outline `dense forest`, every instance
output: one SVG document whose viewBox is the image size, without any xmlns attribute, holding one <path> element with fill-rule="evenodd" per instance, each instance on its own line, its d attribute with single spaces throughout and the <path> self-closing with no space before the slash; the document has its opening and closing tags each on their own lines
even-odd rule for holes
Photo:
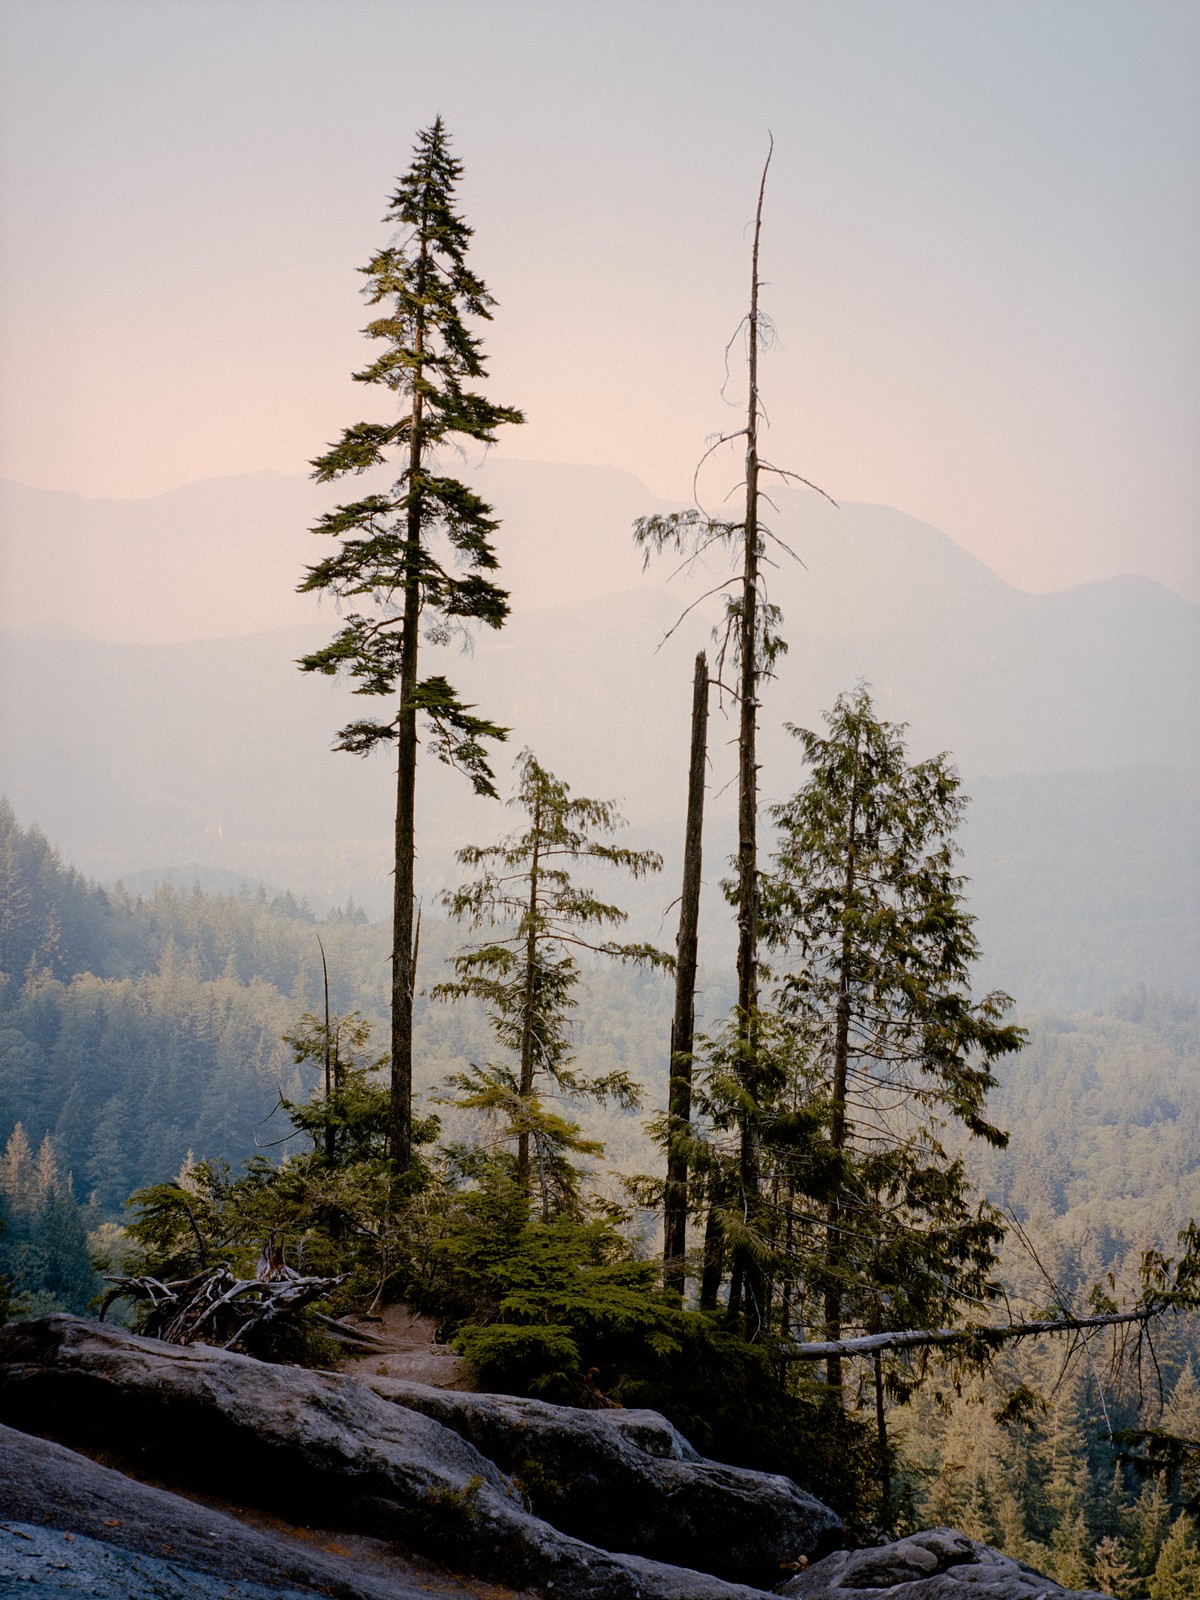
<svg viewBox="0 0 1200 1600">
<path fill-rule="evenodd" d="M 145 895 L 92 885 L 62 863 L 37 828 L 22 828 L 7 805 L 0 812 L 0 868 L 4 875 L 0 1011 L 0 1130 L 8 1149 L 0 1165 L 5 1223 L 0 1251 L 16 1314 L 88 1307 L 101 1287 L 83 1242 L 105 1269 L 127 1249 L 128 1195 L 173 1178 L 192 1156 L 240 1168 L 258 1153 L 274 1160 L 311 1142 L 272 1143 L 291 1130 L 279 1100 L 307 1098 L 320 1075 L 282 1040 L 322 998 L 320 936 L 328 959 L 331 1003 L 341 1014 L 358 1009 L 382 1031 L 386 1002 L 387 929 L 350 906 L 319 919 L 287 893 L 210 894 L 163 885 Z M 1148 1355 L 1143 1372 L 1110 1381 L 1106 1347 L 1063 1372 L 1063 1341 L 1029 1342 L 999 1356 L 991 1374 L 948 1377 L 895 1410 L 893 1424 L 905 1465 L 896 1491 L 912 1521 L 949 1522 L 1026 1558 L 1066 1583 L 1098 1582 L 1118 1593 L 1143 1594 L 1191 1489 L 1122 1467 L 1108 1433 L 1146 1419 L 1193 1438 L 1199 1429 L 1200 1331 L 1190 1317 L 1157 1335 L 1164 1407 Z M 1200 1212 L 1200 1009 L 1193 1000 L 1134 989 L 1084 1016 L 1028 1015 L 1028 1045 L 1000 1067 L 990 1111 L 1013 1134 L 1007 1150 L 972 1149 L 972 1179 L 1025 1229 L 1056 1289 L 1077 1309 L 1108 1272 L 1129 1286 L 1143 1248 L 1172 1249 L 1178 1229 Z M 652 972 L 590 969 L 574 1027 L 588 1072 L 630 1070 L 645 1084 L 647 1109 L 666 1103 L 670 982 Z M 422 1097 L 487 1054 L 489 1032 L 478 1002 L 442 1005 L 421 994 L 415 1012 Z M 608 1201 L 625 1198 L 617 1176 L 653 1172 L 660 1158 L 641 1113 L 579 1108 L 581 1125 L 607 1149 L 589 1163 Z M 1025 1245 L 1010 1238 L 1003 1257 L 1003 1281 L 1030 1306 L 1054 1299 Z M 421 934 L 430 981 L 462 945 L 461 933 L 443 917 L 427 917 Z M 651 1213 L 630 1208 L 624 1229 L 647 1250 L 655 1241 Z M 719 1017 L 727 996 L 701 975 L 709 1022 Z M 443 1107 L 443 1117 L 465 1135 L 481 1116 Z M 1005 1416 L 1012 1394 L 1037 1397 Z"/>
</svg>

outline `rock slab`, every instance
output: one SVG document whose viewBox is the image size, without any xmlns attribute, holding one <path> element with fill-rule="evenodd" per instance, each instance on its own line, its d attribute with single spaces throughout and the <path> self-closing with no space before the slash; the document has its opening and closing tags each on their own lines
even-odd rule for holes
<svg viewBox="0 0 1200 1600">
<path fill-rule="evenodd" d="M 369 1377 L 368 1384 L 379 1396 L 439 1421 L 469 1442 L 520 1484 L 537 1513 L 563 1531 L 593 1544 L 768 1586 L 777 1583 L 790 1563 L 813 1559 L 834 1547 L 844 1532 L 835 1513 L 787 1478 L 705 1460 L 663 1416 L 650 1410 L 585 1410 L 503 1395 L 454 1392 L 407 1380 Z"/>
<path fill-rule="evenodd" d="M 174 1595 L 178 1583 L 186 1595 L 288 1600 L 294 1595 L 331 1597 L 335 1600 L 431 1600 L 478 1600 L 482 1588 L 457 1582 L 379 1541 L 292 1527 L 272 1517 L 254 1527 L 216 1507 L 142 1483 L 53 1442 L 0 1426 L 0 1594 L 29 1592 L 16 1586 L 34 1579 L 38 1594 L 81 1591 L 121 1600 Z M 486 1586 L 494 1600 L 521 1600 L 520 1596 Z"/>
<path fill-rule="evenodd" d="M 0 1329 L 0 1423 L 68 1445 L 105 1451 L 133 1471 L 183 1489 L 196 1489 L 321 1527 L 338 1526 L 397 1542 L 454 1568 L 570 1600 L 749 1600 L 760 1592 L 686 1568 L 608 1551 L 570 1536 L 528 1513 L 513 1482 L 477 1448 L 435 1419 L 384 1399 L 342 1376 L 274 1365 L 200 1345 L 170 1346 L 60 1314 Z"/>
<path fill-rule="evenodd" d="M 1030 1567 L 952 1529 L 939 1528 L 920 1532 L 887 1545 L 853 1551 L 837 1551 L 783 1585 L 778 1592 L 802 1600 L 897 1600 L 1108 1600 L 1096 1591 L 1068 1591 Z"/>
</svg>

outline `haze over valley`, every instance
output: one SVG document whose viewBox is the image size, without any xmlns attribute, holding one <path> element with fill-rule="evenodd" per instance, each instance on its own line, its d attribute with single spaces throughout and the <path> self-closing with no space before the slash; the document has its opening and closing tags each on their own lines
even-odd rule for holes
<svg viewBox="0 0 1200 1600">
<path fill-rule="evenodd" d="M 1041 595 L 1012 588 L 943 534 L 887 507 L 830 506 L 813 495 L 786 491 L 773 526 L 798 559 L 778 549 L 766 583 L 790 647 L 763 696 L 762 783 L 766 803 L 784 798 L 802 779 L 798 748 L 781 725 L 815 726 L 838 693 L 866 679 L 884 716 L 908 723 L 914 755 L 950 751 L 970 797 L 963 866 L 981 922 L 987 976 L 1031 1004 L 1094 1005 L 1139 980 L 1194 993 L 1199 966 L 1197 771 L 1200 760 L 1200 635 L 1195 604 L 1134 575 Z M 3 485 L 2 784 L 22 821 L 36 821 L 72 864 L 102 881 L 160 875 L 222 887 L 261 880 L 308 898 L 318 912 L 351 898 L 376 917 L 389 906 L 391 761 L 331 753 L 336 728 L 364 709 L 341 683 L 299 674 L 294 660 L 327 638 L 337 617 L 294 587 L 323 544 L 306 530 L 332 497 L 305 478 L 266 473 L 197 483 L 149 500 L 102 501 Z M 609 469 L 492 460 L 476 476 L 498 508 L 503 581 L 512 593 L 512 618 L 502 631 L 477 630 L 469 655 L 449 647 L 447 670 L 483 712 L 513 730 L 495 765 L 505 794 L 510 761 L 524 745 L 579 792 L 620 797 L 633 841 L 660 849 L 667 871 L 638 895 L 640 920 L 654 936 L 677 886 L 692 654 L 712 644 L 720 601 L 700 598 L 723 575 L 719 566 L 674 575 L 666 560 L 644 567 L 630 536 L 631 521 L 659 504 L 632 476 Z M 484 842 L 509 826 L 504 812 L 435 760 L 422 763 L 419 887 L 427 902 L 456 877 L 453 851 L 466 840 Z M 710 945 L 727 937 L 715 885 L 732 848 L 732 722 L 728 700 L 712 722 L 706 874 L 711 890 Z"/>
</svg>

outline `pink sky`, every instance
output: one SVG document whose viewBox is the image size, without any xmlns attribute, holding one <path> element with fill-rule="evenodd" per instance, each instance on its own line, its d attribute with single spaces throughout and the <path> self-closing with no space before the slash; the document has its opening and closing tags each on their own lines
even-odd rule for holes
<svg viewBox="0 0 1200 1600">
<path fill-rule="evenodd" d="M 521 458 L 613 464 L 637 475 L 657 494 L 685 498 L 704 437 L 730 424 L 721 396 L 724 345 L 744 309 L 748 221 L 769 127 L 776 139 L 762 254 L 767 303 L 780 335 L 763 368 L 773 456 L 846 499 L 888 503 L 939 527 L 1012 581 L 1037 590 L 1135 570 L 1200 599 L 1200 10 L 1163 0 L 792 0 L 746 4 L 420 0 L 7 1 L 0 13 L 3 119 L 0 129 L 0 476 L 96 496 L 148 496 L 192 479 L 267 468 L 295 472 L 343 427 L 385 401 L 348 381 L 363 355 L 357 269 L 384 235 L 378 219 L 417 128 L 441 112 L 467 169 L 462 204 L 477 230 L 474 260 L 501 302 L 489 339 L 492 395 L 529 413 L 502 449 Z"/>
</svg>

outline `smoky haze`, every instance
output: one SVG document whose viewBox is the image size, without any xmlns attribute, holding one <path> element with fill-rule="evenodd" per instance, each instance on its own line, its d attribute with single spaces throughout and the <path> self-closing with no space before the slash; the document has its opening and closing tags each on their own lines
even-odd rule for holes
<svg viewBox="0 0 1200 1600">
<path fill-rule="evenodd" d="M 830 506 L 811 494 L 784 493 L 773 525 L 798 559 L 777 552 L 768 596 L 782 606 L 789 651 L 763 695 L 762 793 L 769 804 L 803 781 L 798 749 L 782 724 L 816 725 L 839 691 L 869 680 L 883 715 L 908 723 L 914 756 L 950 750 L 975 801 L 964 839 L 990 978 L 1049 1002 L 1097 1004 L 1124 981 L 1195 989 L 1197 847 L 1193 822 L 1200 739 L 1197 607 L 1145 578 L 1111 579 L 1039 596 L 1014 589 L 940 532 L 885 506 Z M 38 822 L 69 861 L 106 880 L 151 871 L 218 884 L 265 879 L 327 906 L 351 898 L 380 915 L 390 898 L 391 763 L 330 753 L 336 729 L 362 708 L 341 683 L 299 674 L 294 660 L 334 631 L 336 612 L 294 592 L 298 577 L 323 546 L 305 529 L 330 499 L 301 477 L 265 473 L 196 483 L 148 500 L 107 501 L 4 486 L 2 784 L 23 820 Z M 485 713 L 513 730 L 496 768 L 504 792 L 511 758 L 525 744 L 580 793 L 621 797 L 635 843 L 662 849 L 668 869 L 636 902 L 646 932 L 669 940 L 683 803 L 692 657 L 719 621 L 718 568 L 678 573 L 663 559 L 645 571 L 629 536 L 632 518 L 661 505 L 630 475 L 607 469 L 492 460 L 475 478 L 503 518 L 499 550 L 514 609 L 508 626 L 438 664 Z M 430 761 L 420 782 L 420 886 L 427 899 L 455 879 L 454 849 L 493 838 L 510 824 L 501 806 L 474 797 L 462 777 Z M 707 876 L 713 909 L 732 834 L 733 723 L 729 704 L 712 718 Z M 1065 927 L 1080 950 L 1066 955 Z"/>
</svg>

